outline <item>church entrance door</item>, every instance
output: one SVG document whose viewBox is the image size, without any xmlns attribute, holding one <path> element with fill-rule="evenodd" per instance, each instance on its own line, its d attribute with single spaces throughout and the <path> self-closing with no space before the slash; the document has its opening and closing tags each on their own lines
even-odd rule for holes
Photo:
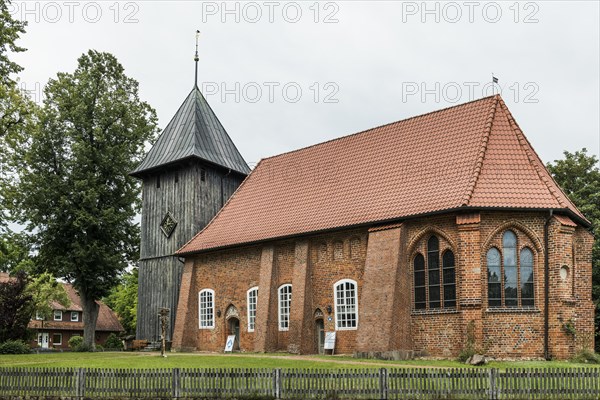
<svg viewBox="0 0 600 400">
<path fill-rule="evenodd" d="M 318 354 L 324 354 L 324 342 L 325 338 L 324 325 L 324 320 L 322 319 L 319 319 L 315 320 L 315 333 L 317 340 L 317 350 Z"/>
<path fill-rule="evenodd" d="M 234 350 L 239 350 L 240 330 L 240 323 L 238 318 L 232 317 L 228 320 L 228 335 L 235 335 L 235 339 Z"/>
</svg>

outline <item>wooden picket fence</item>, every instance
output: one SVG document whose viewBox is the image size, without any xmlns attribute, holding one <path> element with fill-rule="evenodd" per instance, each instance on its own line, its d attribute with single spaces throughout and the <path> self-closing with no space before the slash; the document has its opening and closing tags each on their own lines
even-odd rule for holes
<svg viewBox="0 0 600 400">
<path fill-rule="evenodd" d="M 70 368 L 0 368 L 0 398 L 28 397 L 95 398 L 129 399 L 138 398 L 178 398 L 317 399 L 509 399 L 600 399 L 600 369 L 585 368 L 563 369 L 509 369 L 502 371 L 495 369 L 422 369 L 414 368 L 318 370 L 304 369 L 96 369 Z"/>
</svg>

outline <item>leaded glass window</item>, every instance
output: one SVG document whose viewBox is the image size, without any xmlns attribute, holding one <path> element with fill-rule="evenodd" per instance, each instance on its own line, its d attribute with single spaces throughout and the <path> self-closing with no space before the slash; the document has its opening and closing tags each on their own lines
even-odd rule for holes
<svg viewBox="0 0 600 400">
<path fill-rule="evenodd" d="M 529 247 L 524 247 L 518 252 L 518 239 L 516 234 L 510 230 L 506 230 L 502 236 L 502 249 L 492 248 L 488 251 L 486 260 L 487 264 L 488 288 L 488 307 L 530 307 L 534 306 L 534 260 L 533 252 Z"/>
<path fill-rule="evenodd" d="M 450 250 L 444 251 L 440 260 L 440 250 L 439 239 L 434 235 L 427 240 L 427 262 L 421 253 L 417 253 L 413 260 L 413 268 L 414 306 L 415 310 L 424 309 L 456 308 L 456 291 L 455 260 L 454 253 Z"/>
</svg>

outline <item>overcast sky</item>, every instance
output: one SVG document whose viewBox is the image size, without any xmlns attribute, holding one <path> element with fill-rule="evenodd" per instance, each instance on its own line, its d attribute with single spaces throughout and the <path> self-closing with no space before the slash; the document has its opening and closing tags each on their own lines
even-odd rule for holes
<svg viewBox="0 0 600 400">
<path fill-rule="evenodd" d="M 584 147 L 597 156 L 600 151 L 600 10 L 598 1 L 470 2 L 428 2 L 372 1 L 296 2 L 108 1 L 13 1 L 13 15 L 30 23 L 20 43 L 29 50 L 15 58 L 25 69 L 21 76 L 23 86 L 39 99 L 42 86 L 59 71 L 73 72 L 79 55 L 91 48 L 115 54 L 130 76 L 139 81 L 142 98 L 156 108 L 163 129 L 193 86 L 195 29 L 200 29 L 199 86 L 248 163 L 253 164 L 262 158 L 489 95 L 492 71 L 499 80 L 498 89 L 523 130 L 545 163 L 561 157 L 563 150 L 574 151 Z"/>
</svg>

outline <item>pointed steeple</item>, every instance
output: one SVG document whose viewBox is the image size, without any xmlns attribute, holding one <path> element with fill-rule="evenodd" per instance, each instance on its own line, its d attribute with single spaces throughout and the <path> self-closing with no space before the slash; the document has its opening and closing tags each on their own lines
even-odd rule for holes
<svg viewBox="0 0 600 400">
<path fill-rule="evenodd" d="M 198 88 L 194 87 L 142 162 L 131 174 L 138 177 L 146 173 L 183 160 L 196 158 L 244 174 L 248 174 L 250 169 L 217 117 Z"/>
<path fill-rule="evenodd" d="M 194 87 L 139 166 L 130 174 L 139 178 L 144 174 L 157 171 L 161 168 L 188 159 L 198 159 L 246 175 L 251 171 L 217 117 L 198 88 L 198 37 L 200 32 L 198 30 L 196 35 L 195 72 Z"/>
</svg>

